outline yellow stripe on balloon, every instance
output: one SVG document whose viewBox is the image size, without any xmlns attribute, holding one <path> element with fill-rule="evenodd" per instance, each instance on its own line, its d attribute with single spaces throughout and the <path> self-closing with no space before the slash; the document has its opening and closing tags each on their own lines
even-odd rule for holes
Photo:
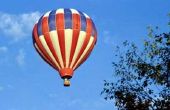
<svg viewBox="0 0 170 110">
<path fill-rule="evenodd" d="M 39 38 L 43 46 L 47 52 L 48 54 L 51 58 L 57 67 L 60 69 L 60 67 L 58 63 L 57 62 L 54 57 L 47 44 L 45 40 L 44 35 L 41 35 Z"/>
<path fill-rule="evenodd" d="M 94 38 L 95 37 L 91 36 L 87 46 L 86 47 L 84 51 L 78 60 L 76 64 L 73 68 L 73 70 L 76 68 L 79 63 L 82 63 L 80 61 L 82 60 L 87 52 L 91 46 L 94 40 Z"/>
<path fill-rule="evenodd" d="M 51 40 L 54 48 L 57 56 L 59 60 L 59 62 L 61 66 L 61 68 L 64 68 L 64 65 L 62 57 L 60 48 L 59 43 L 57 31 L 51 31 L 50 34 Z"/>
<path fill-rule="evenodd" d="M 68 68 L 69 64 L 70 57 L 71 49 L 72 42 L 73 30 L 71 29 L 65 29 L 65 51 L 66 55 L 65 53 L 66 57 L 65 55 L 66 61 L 66 68 Z"/>
<path fill-rule="evenodd" d="M 84 42 L 86 36 L 86 32 L 82 31 L 80 31 L 77 44 L 73 58 L 73 59 L 71 63 L 70 68 L 72 68 L 74 64 L 76 59 L 77 59 L 78 53 L 79 53 Z"/>
</svg>

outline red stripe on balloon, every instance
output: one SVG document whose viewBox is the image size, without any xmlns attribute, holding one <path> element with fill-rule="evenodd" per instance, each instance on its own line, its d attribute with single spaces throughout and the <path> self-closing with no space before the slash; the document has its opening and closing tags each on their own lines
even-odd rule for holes
<svg viewBox="0 0 170 110">
<path fill-rule="evenodd" d="M 64 14 L 58 13 L 60 14 L 56 14 L 56 23 L 58 36 L 60 48 L 61 52 L 64 65 L 64 67 L 66 67 L 66 63 L 65 50 L 65 41 L 64 26 Z"/>
<path fill-rule="evenodd" d="M 37 23 L 34 27 L 33 32 L 33 36 L 38 47 L 42 53 L 50 62 L 55 69 L 57 69 L 55 66 L 55 64 L 50 57 L 43 46 L 39 38 L 37 31 Z"/>
<path fill-rule="evenodd" d="M 95 33 L 94 37 L 95 41 L 95 45 L 96 45 L 97 39 L 97 31 L 95 29 Z"/>
<path fill-rule="evenodd" d="M 90 47 L 85 55 L 81 60 L 75 69 L 76 70 L 85 60 L 86 62 L 86 59 L 90 56 L 91 52 L 93 49 L 95 45 L 97 38 L 98 37 L 94 37 L 94 40 Z"/>
<path fill-rule="evenodd" d="M 73 28 L 72 26 L 73 30 L 73 33 L 72 38 L 73 36 L 72 41 L 71 50 L 69 64 L 69 68 L 70 66 L 72 61 L 75 51 L 77 44 L 78 39 L 81 27 L 80 19 L 80 15 L 78 14 L 72 14 L 72 18 Z"/>
<path fill-rule="evenodd" d="M 73 66 L 74 67 L 80 58 L 87 46 L 89 42 L 91 36 L 92 30 L 92 24 L 91 20 L 87 18 L 86 21 L 87 26 L 86 29 L 86 36 L 80 51 Z"/>
<path fill-rule="evenodd" d="M 42 32 L 46 41 L 49 48 L 52 54 L 59 65 L 61 67 L 60 63 L 59 62 L 58 56 L 56 54 L 54 47 L 52 43 L 51 37 L 49 31 L 48 18 L 49 17 L 44 17 L 42 20 Z M 56 66 L 57 66 L 57 65 L 56 64 Z"/>
<path fill-rule="evenodd" d="M 36 48 L 34 43 L 34 48 L 35 48 L 37 52 L 43 60 L 49 64 L 49 65 L 55 69 L 55 68 L 51 62 L 49 62 L 47 58 L 41 54 L 37 48 Z"/>
</svg>

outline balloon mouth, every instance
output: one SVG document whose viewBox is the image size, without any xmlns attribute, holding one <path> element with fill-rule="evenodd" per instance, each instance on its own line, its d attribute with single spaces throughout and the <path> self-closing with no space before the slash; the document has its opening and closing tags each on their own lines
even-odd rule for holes
<svg viewBox="0 0 170 110">
<path fill-rule="evenodd" d="M 64 69 L 60 69 L 59 72 L 61 77 L 64 81 L 64 85 L 65 87 L 69 87 L 70 85 L 70 79 L 72 78 L 73 74 L 73 69 L 69 68 L 62 68 Z"/>
</svg>

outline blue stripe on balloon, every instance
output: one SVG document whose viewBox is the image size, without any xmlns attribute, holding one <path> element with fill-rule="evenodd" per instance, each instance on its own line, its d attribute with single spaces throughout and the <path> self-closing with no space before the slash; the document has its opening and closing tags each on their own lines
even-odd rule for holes
<svg viewBox="0 0 170 110">
<path fill-rule="evenodd" d="M 34 31 L 32 31 L 32 38 L 33 44 L 35 44 L 34 33 Z"/>
<path fill-rule="evenodd" d="M 86 18 L 84 14 L 80 11 L 79 12 L 81 19 L 81 29 L 82 31 L 86 31 L 86 26 L 87 26 L 86 22 Z"/>
<path fill-rule="evenodd" d="M 65 25 L 65 29 L 72 29 L 72 13 L 70 9 L 64 9 L 64 15 Z"/>
<path fill-rule="evenodd" d="M 50 12 L 48 22 L 50 32 L 51 31 L 56 30 L 56 10 L 54 10 Z"/>
<path fill-rule="evenodd" d="M 92 23 L 92 36 L 94 37 L 96 32 L 96 28 L 94 23 L 91 19 Z"/>
<path fill-rule="evenodd" d="M 43 15 L 39 20 L 37 25 L 38 27 L 37 26 L 38 36 L 40 36 L 42 35 L 42 21 Z"/>
</svg>

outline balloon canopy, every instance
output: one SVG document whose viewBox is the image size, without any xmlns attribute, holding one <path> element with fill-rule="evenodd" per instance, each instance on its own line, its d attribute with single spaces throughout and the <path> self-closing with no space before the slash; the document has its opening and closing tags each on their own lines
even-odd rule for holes
<svg viewBox="0 0 170 110">
<path fill-rule="evenodd" d="M 32 35 L 33 37 L 33 44 L 35 48 L 41 57 L 50 65 L 56 70 L 60 72 L 59 73 L 62 79 L 64 79 L 64 86 L 70 86 L 70 82 L 69 80 L 73 75 L 73 71 L 79 67 L 88 57 L 93 49 L 95 44 L 96 44 L 97 38 L 97 32 L 94 24 L 91 18 L 86 14 L 80 11 L 73 9 L 60 9 L 56 10 L 53 10 L 46 13 L 42 16 L 34 26 Z"/>
</svg>

